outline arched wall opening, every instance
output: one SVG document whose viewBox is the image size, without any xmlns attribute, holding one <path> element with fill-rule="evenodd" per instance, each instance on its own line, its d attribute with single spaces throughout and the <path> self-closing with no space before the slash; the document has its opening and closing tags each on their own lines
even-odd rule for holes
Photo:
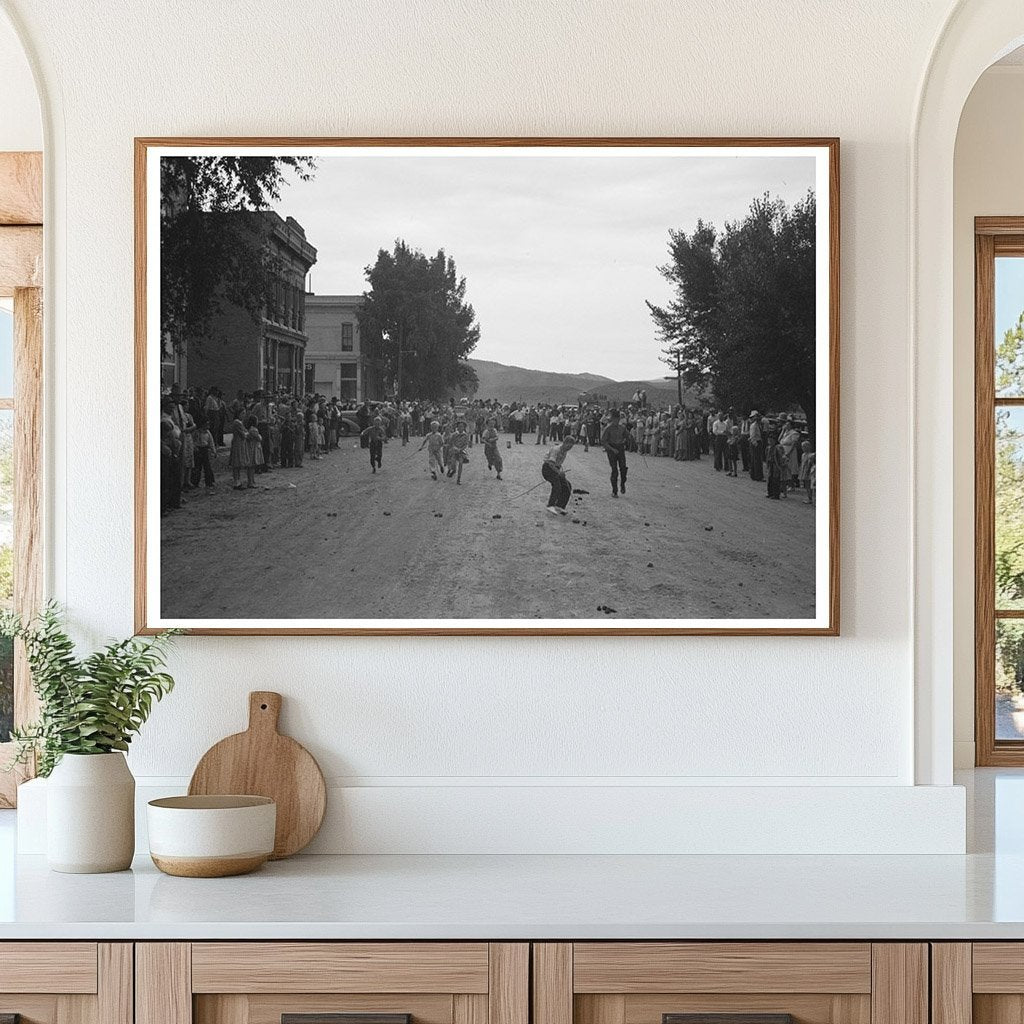
<svg viewBox="0 0 1024 1024">
<path fill-rule="evenodd" d="M 965 486 L 964 472 L 973 472 L 973 386 L 962 381 L 965 344 L 973 367 L 973 329 L 965 339 L 954 321 L 960 305 L 954 300 L 963 277 L 955 225 L 955 157 L 958 128 L 973 88 L 988 68 L 1024 41 L 1024 10 L 1017 0 L 963 0 L 951 13 L 941 31 L 922 82 L 911 144 L 911 316 L 914 369 L 914 569 L 916 782 L 942 785 L 951 783 L 954 760 L 954 718 L 956 740 L 962 743 L 964 694 L 973 699 L 973 659 L 964 653 L 973 649 L 973 530 L 961 521 L 968 509 L 973 523 L 973 486 Z M 969 434 L 952 444 L 942 442 L 965 424 Z M 968 753 L 961 747 L 956 760 L 963 762 Z"/>
<path fill-rule="evenodd" d="M 37 313 L 25 313 L 38 308 L 33 300 L 23 296 L 39 294 L 34 290 L 25 291 L 20 299 L 6 286 L 0 296 L 0 389 L 6 404 L 0 416 L 0 454 L 5 482 L 0 508 L 0 558 L 4 566 L 0 588 L 5 606 L 20 601 L 19 582 L 35 579 L 32 559 L 18 561 L 16 555 L 21 549 L 16 535 L 36 520 L 24 510 L 31 508 L 24 476 L 19 477 L 15 467 L 17 440 L 27 421 L 10 404 L 15 394 L 16 333 L 22 339 L 39 321 Z M 34 73 L 18 32 L 6 14 L 0 12 L 0 141 L 0 152 L 17 154 L 42 152 L 44 133 L 41 106 Z M 19 722 L 19 695 L 24 681 L 17 674 L 17 664 L 12 648 L 7 644 L 0 656 L 0 743 L 7 752 L 12 730 Z M 0 808 L 14 801 L 15 783 L 11 778 L 0 779 Z M 5 212 L 18 208 L 23 196 L 11 196 L 13 203 L 5 203 Z M 17 155 L 4 168 L 31 166 Z M 13 186 L 14 193 L 24 190 L 20 183 Z M 6 227 L 5 232 L 20 231 L 19 227 Z M 9 178 L 5 175 L 5 188 L 11 187 Z M 22 317 L 28 323 L 22 334 Z"/>
<path fill-rule="evenodd" d="M 1024 47 L 1008 53 L 981 74 L 965 104 L 957 133 L 954 167 L 954 295 L 953 410 L 949 435 L 953 454 L 954 516 L 954 756 L 956 768 L 970 768 L 976 763 L 974 674 L 976 655 L 974 622 L 975 534 L 974 471 L 975 456 L 974 388 L 975 288 L 975 218 L 981 216 L 1024 216 L 1024 201 L 1020 186 L 1020 168 L 1024 166 Z M 1004 739 L 1021 735 L 1019 703 L 1009 687 L 997 694 L 997 738 Z M 1002 261 L 1000 292 L 1008 299 L 1010 286 L 1020 274 Z M 1007 323 L 996 323 L 997 339 L 1001 337 Z M 999 493 L 1005 495 L 1003 488 L 1013 484 L 1005 477 Z M 1012 623 L 1007 627 L 1011 636 L 1018 631 Z M 1005 301 L 999 305 L 1008 314 Z"/>
</svg>

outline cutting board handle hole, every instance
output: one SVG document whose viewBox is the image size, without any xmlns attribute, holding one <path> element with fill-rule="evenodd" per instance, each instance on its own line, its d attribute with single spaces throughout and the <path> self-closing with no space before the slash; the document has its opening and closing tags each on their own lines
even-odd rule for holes
<svg viewBox="0 0 1024 1024">
<path fill-rule="evenodd" d="M 266 703 L 264 703 L 260 705 L 261 710 L 267 710 L 268 706 Z"/>
</svg>

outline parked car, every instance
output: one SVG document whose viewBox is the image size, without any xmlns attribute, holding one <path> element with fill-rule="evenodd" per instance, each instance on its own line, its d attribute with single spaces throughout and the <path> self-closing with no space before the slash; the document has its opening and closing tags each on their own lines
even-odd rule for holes
<svg viewBox="0 0 1024 1024">
<path fill-rule="evenodd" d="M 338 428 L 340 436 L 360 435 L 361 430 L 353 412 L 346 411 L 342 412 Z"/>
</svg>

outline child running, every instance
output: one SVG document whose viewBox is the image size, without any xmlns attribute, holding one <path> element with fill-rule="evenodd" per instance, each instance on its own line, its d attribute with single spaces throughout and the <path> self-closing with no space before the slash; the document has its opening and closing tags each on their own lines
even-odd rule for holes
<svg viewBox="0 0 1024 1024">
<path fill-rule="evenodd" d="M 482 435 L 488 471 L 493 468 L 497 470 L 496 477 L 497 481 L 502 479 L 503 463 L 498 446 L 499 440 L 495 418 L 487 420 L 487 425 Z"/>
<path fill-rule="evenodd" d="M 546 510 L 551 514 L 563 516 L 567 515 L 566 507 L 572 492 L 571 485 L 564 472 L 563 465 L 565 457 L 576 442 L 570 431 L 559 445 L 551 447 L 545 457 L 542 467 L 542 478 L 551 484 L 551 490 Z"/>
<path fill-rule="evenodd" d="M 448 477 L 452 477 L 457 471 L 456 483 L 461 485 L 462 466 L 468 459 L 467 451 L 470 440 L 465 421 L 459 420 L 456 425 L 455 431 L 450 438 L 450 449 Z"/>
<path fill-rule="evenodd" d="M 378 415 L 373 421 L 361 434 L 361 438 L 367 438 L 369 445 L 370 462 L 372 471 L 375 475 L 378 468 L 382 468 L 382 454 L 385 431 L 382 418 Z"/>
<path fill-rule="evenodd" d="M 600 440 L 609 462 L 611 469 L 611 484 L 613 497 L 618 497 L 620 488 L 624 496 L 626 492 L 626 485 L 627 467 L 625 455 L 628 432 L 626 428 L 621 425 L 621 415 L 619 409 L 612 409 L 610 421 L 603 431 Z"/>
<path fill-rule="evenodd" d="M 442 460 L 443 438 L 440 432 L 440 423 L 434 419 L 431 423 L 431 433 L 426 435 L 418 451 L 422 451 L 425 446 L 428 450 L 428 465 L 431 476 L 435 482 L 439 479 L 438 475 L 439 471 L 443 478 L 444 470 Z"/>
</svg>

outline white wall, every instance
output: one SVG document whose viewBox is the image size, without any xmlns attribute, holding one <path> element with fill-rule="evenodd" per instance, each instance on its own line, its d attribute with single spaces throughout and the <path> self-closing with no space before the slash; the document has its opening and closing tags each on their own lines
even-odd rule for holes
<svg viewBox="0 0 1024 1024">
<path fill-rule="evenodd" d="M 51 586 L 88 640 L 132 628 L 132 137 L 138 135 L 385 135 L 394 134 L 839 135 L 843 141 L 842 404 L 842 637 L 838 639 L 490 639 L 194 638 L 181 640 L 172 666 L 180 685 L 133 750 L 132 767 L 142 776 L 179 780 L 213 739 L 240 726 L 248 688 L 280 688 L 290 701 L 284 725 L 313 748 L 329 777 L 383 793 L 404 786 L 424 802 L 486 783 L 537 786 L 634 782 L 683 785 L 908 786 L 914 781 L 914 689 L 911 560 L 912 407 L 908 251 L 910 134 L 918 85 L 947 6 L 944 0 L 824 5 L 814 0 L 723 0 L 713 6 L 660 0 L 488 4 L 480 0 L 300 2 L 137 4 L 16 0 L 7 3 L 43 69 L 55 135 L 48 192 L 53 566 Z M 878 793 L 878 832 L 894 833 Z M 956 801 L 942 809 L 955 833 Z"/>
<path fill-rule="evenodd" d="M 0 14 L 0 151 L 40 151 L 43 147 L 42 125 L 36 87 L 24 48 L 6 17 Z"/>
<path fill-rule="evenodd" d="M 988 215 L 1024 215 L 1024 64 L 992 67 L 979 78 L 964 108 L 957 137 L 954 168 L 955 207 L 954 234 L 954 398 L 950 437 L 953 446 L 955 519 L 954 570 L 956 582 L 954 589 L 954 695 L 956 760 L 959 767 L 971 767 L 974 762 L 974 516 L 974 217 Z"/>
</svg>

